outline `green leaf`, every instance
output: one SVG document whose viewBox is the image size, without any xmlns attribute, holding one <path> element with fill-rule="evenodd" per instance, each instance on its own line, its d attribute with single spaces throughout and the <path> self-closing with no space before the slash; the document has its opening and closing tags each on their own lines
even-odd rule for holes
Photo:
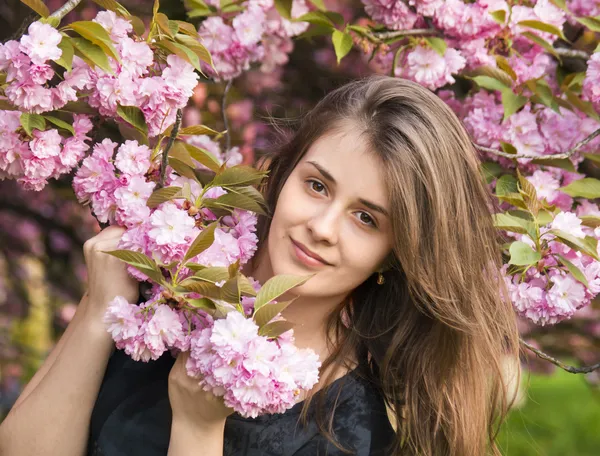
<svg viewBox="0 0 600 456">
<path fill-rule="evenodd" d="M 588 199 L 594 199 L 600 197 L 600 180 L 593 178 L 584 178 L 571 182 L 569 185 L 559 188 L 559 190 L 573 197 L 580 197 Z"/>
<path fill-rule="evenodd" d="M 518 25 L 534 29 L 552 34 L 559 37 L 564 40 L 568 41 L 561 30 L 557 27 L 553 25 L 541 21 L 535 20 L 526 20 L 518 22 Z"/>
<path fill-rule="evenodd" d="M 333 21 L 323 12 L 319 11 L 313 11 L 305 14 L 293 20 L 293 22 L 307 22 L 313 24 L 329 27 L 330 29 L 334 29 L 335 25 Z"/>
<path fill-rule="evenodd" d="M 559 239 L 566 245 L 575 250 L 585 254 L 599 261 L 600 261 L 600 257 L 598 257 L 597 250 L 597 239 L 590 236 L 586 236 L 585 238 L 578 238 L 560 230 L 552 229 L 547 232 L 553 234 Z"/>
<path fill-rule="evenodd" d="M 165 40 L 161 40 L 157 42 L 157 44 L 167 50 L 183 59 L 192 65 L 195 69 L 201 73 L 203 73 L 200 64 L 198 55 L 186 46 L 176 42 Z"/>
<path fill-rule="evenodd" d="M 127 250 L 115 250 L 104 252 L 120 259 L 133 267 L 157 283 L 164 283 L 164 278 L 157 264 L 153 260 L 143 253 Z"/>
<path fill-rule="evenodd" d="M 500 176 L 504 170 L 504 168 L 496 162 L 485 162 L 480 165 L 482 174 L 485 179 L 487 184 L 491 183 L 492 180 Z"/>
<path fill-rule="evenodd" d="M 543 165 L 549 167 L 554 167 L 562 169 L 571 172 L 577 172 L 572 162 L 568 158 L 562 159 L 546 159 L 540 158 L 538 159 L 533 159 L 530 163 L 534 164 Z"/>
<path fill-rule="evenodd" d="M 203 206 L 208 208 L 219 207 L 223 207 L 232 210 L 235 208 L 251 211 L 262 215 L 266 215 L 264 208 L 255 200 L 243 194 L 231 192 L 223 195 L 214 200 L 208 199 L 203 200 Z"/>
<path fill-rule="evenodd" d="M 48 121 L 59 128 L 69 131 L 72 135 L 76 135 L 73 127 L 66 122 L 56 117 L 48 115 L 44 115 L 43 117 Z"/>
<path fill-rule="evenodd" d="M 291 12 L 293 0 L 275 0 L 275 7 L 281 16 L 286 19 L 290 20 L 291 18 Z"/>
<path fill-rule="evenodd" d="M 262 286 L 257 295 L 255 302 L 255 311 L 292 289 L 303 284 L 310 279 L 313 275 L 302 277 L 295 275 L 284 274 L 282 275 L 278 275 L 270 279 Z"/>
<path fill-rule="evenodd" d="M 117 108 L 117 113 L 122 119 L 126 121 L 146 136 L 148 134 L 148 130 L 146 122 L 144 116 L 143 112 L 138 107 L 134 106 L 123 106 L 119 105 Z"/>
<path fill-rule="evenodd" d="M 595 17 L 579 17 L 574 19 L 576 19 L 576 20 L 587 27 L 591 30 L 595 32 L 600 32 L 600 19 L 599 19 Z"/>
<path fill-rule="evenodd" d="M 72 43 L 71 45 L 70 37 L 63 35 L 61 42 L 58 45 L 62 52 L 61 57 L 55 60 L 56 63 L 64 68 L 71 73 L 72 70 L 72 62 L 74 54 L 74 49 Z"/>
<path fill-rule="evenodd" d="M 313 4 L 318 9 L 322 11 L 326 11 L 327 8 L 326 7 L 323 0 L 309 0 L 309 2 Z"/>
<path fill-rule="evenodd" d="M 221 169 L 221 164 L 217 158 L 213 154 L 206 150 L 192 145 L 187 143 L 183 142 L 183 146 L 187 151 L 192 159 L 196 161 L 205 166 L 216 173 Z"/>
<path fill-rule="evenodd" d="M 517 154 L 517 150 L 512 144 L 501 141 L 500 142 L 501 148 L 503 151 L 504 152 L 510 154 Z"/>
<path fill-rule="evenodd" d="M 198 56 L 198 58 L 206 63 L 214 69 L 213 61 L 210 53 L 206 47 L 199 42 L 197 32 L 195 37 L 182 34 L 175 34 L 175 40 L 188 48 Z M 210 132 L 205 134 L 211 134 Z"/>
<path fill-rule="evenodd" d="M 556 6 L 566 11 L 567 11 L 566 1 L 564 0 L 550 0 L 550 2 L 554 4 Z"/>
<path fill-rule="evenodd" d="M 204 267 L 196 272 L 193 276 L 197 279 L 212 283 L 215 283 L 228 280 L 230 277 L 229 273 L 228 268 L 222 267 Z"/>
<path fill-rule="evenodd" d="M 123 17 L 129 19 L 131 15 L 126 8 L 114 0 L 91 0 L 95 3 L 107 10 L 113 11 Z"/>
<path fill-rule="evenodd" d="M 171 29 L 169 25 L 169 20 L 167 16 L 165 14 L 161 13 L 157 13 L 154 18 L 154 20 L 158 26 L 159 30 L 170 38 L 174 38 L 174 34 Z"/>
<path fill-rule="evenodd" d="M 27 134 L 31 137 L 33 129 L 36 129 L 40 131 L 44 131 L 46 127 L 46 123 L 43 116 L 38 114 L 22 113 L 20 117 L 20 121 L 21 125 Z"/>
<path fill-rule="evenodd" d="M 506 23 L 506 11 L 502 10 L 498 10 L 489 13 L 492 17 L 498 24 L 503 25 Z"/>
<path fill-rule="evenodd" d="M 502 103 L 504 107 L 504 120 L 505 120 L 525 105 L 528 101 L 527 97 L 517 95 L 510 89 L 506 89 L 502 91 Z"/>
<path fill-rule="evenodd" d="M 254 288 L 248 278 L 240 274 L 238 277 L 238 282 L 240 293 L 247 296 L 256 296 L 257 294 L 256 290 Z"/>
<path fill-rule="evenodd" d="M 42 17 L 48 17 L 50 14 L 48 7 L 40 0 L 20 0 L 21 2 L 29 7 L 38 14 Z"/>
<path fill-rule="evenodd" d="M 505 213 L 498 213 L 493 215 L 494 222 L 494 226 L 500 229 L 512 232 L 529 235 L 533 232 L 535 232 L 535 225 L 533 221 L 518 217 Z"/>
<path fill-rule="evenodd" d="M 191 263 L 186 263 L 185 266 L 187 268 L 194 271 L 198 271 L 208 268 L 206 267 L 208 266 L 197 263 L 195 263 L 189 262 Z"/>
<path fill-rule="evenodd" d="M 499 80 L 495 78 L 488 76 L 475 76 L 470 79 L 473 79 L 479 87 L 484 88 L 490 90 L 495 90 L 504 91 L 509 87 Z"/>
<path fill-rule="evenodd" d="M 425 39 L 429 46 L 434 50 L 441 56 L 443 57 L 445 53 L 447 48 L 447 44 L 445 40 L 441 38 L 435 37 L 425 37 Z"/>
<path fill-rule="evenodd" d="M 220 133 L 215 130 L 211 128 L 204 125 L 193 125 L 195 126 L 186 127 L 179 130 L 179 135 L 217 135 Z"/>
<path fill-rule="evenodd" d="M 540 203 L 537 197 L 537 193 L 534 186 L 524 177 L 521 174 L 517 168 L 517 173 L 519 185 L 519 192 L 523 197 L 525 203 L 528 209 L 532 214 L 536 217 L 540 209 Z"/>
<path fill-rule="evenodd" d="M 560 61 L 561 58 L 554 48 L 549 42 L 535 34 L 531 32 L 526 31 L 521 33 L 521 35 L 527 38 L 540 46 Z"/>
<path fill-rule="evenodd" d="M 103 49 L 84 38 L 70 38 L 71 43 L 74 47 L 75 55 L 77 55 L 93 67 L 95 66 L 110 74 L 115 74 L 110 66 L 107 56 Z"/>
<path fill-rule="evenodd" d="M 253 317 L 254 321 L 260 328 L 268 323 L 290 305 L 294 300 L 285 301 L 271 304 L 266 304 L 257 309 L 255 304 L 255 311 Z"/>
<path fill-rule="evenodd" d="M 261 192 L 254 187 L 250 186 L 244 187 L 225 187 L 228 192 L 243 195 L 253 200 L 260 205 L 261 205 L 264 210 L 267 210 L 268 206 Z"/>
<path fill-rule="evenodd" d="M 498 179 L 496 185 L 495 191 L 497 196 L 502 196 L 508 194 L 518 193 L 518 189 L 517 180 L 514 176 L 509 174 L 505 174 Z"/>
<path fill-rule="evenodd" d="M 211 311 L 216 309 L 215 303 L 211 300 L 207 298 L 201 298 L 199 299 L 186 299 L 186 302 L 192 307 Z"/>
<path fill-rule="evenodd" d="M 182 21 L 177 20 L 176 23 L 178 24 L 180 32 L 181 32 L 193 38 L 198 39 L 198 32 L 194 25 L 188 22 Z"/>
<path fill-rule="evenodd" d="M 172 167 L 175 172 L 181 176 L 186 177 L 190 179 L 198 180 L 193 167 L 178 159 L 170 156 L 168 162 L 170 167 Z M 170 150 L 168 154 L 170 155 Z"/>
<path fill-rule="evenodd" d="M 68 24 L 67 26 L 92 43 L 98 46 L 108 55 L 114 58 L 115 60 L 120 61 L 120 57 L 116 49 L 114 48 L 112 40 L 104 27 L 98 23 L 91 21 L 79 21 Z"/>
<path fill-rule="evenodd" d="M 340 63 L 341 59 L 349 53 L 353 46 L 352 36 L 347 33 L 338 30 L 334 30 L 332 34 L 332 40 L 338 64 Z"/>
<path fill-rule="evenodd" d="M 226 169 L 216 176 L 212 182 L 212 186 L 236 186 L 259 185 L 264 178 L 266 174 L 265 172 L 257 170 L 251 167 L 243 165 L 237 165 Z"/>
<path fill-rule="evenodd" d="M 260 328 L 258 332 L 259 335 L 269 338 L 276 338 L 293 328 L 294 324 L 288 321 L 283 320 L 279 320 L 267 324 Z"/>
<path fill-rule="evenodd" d="M 131 16 L 131 21 L 133 28 L 134 32 L 140 37 L 144 35 L 145 33 L 145 25 L 144 23 L 139 17 L 135 16 Z"/>
<path fill-rule="evenodd" d="M 203 229 L 194 241 L 187 251 L 183 261 L 186 261 L 194 257 L 210 247 L 214 241 L 214 232 L 218 224 L 218 221 L 215 221 Z"/>
<path fill-rule="evenodd" d="M 528 266 L 537 263 L 541 258 L 541 254 L 534 250 L 533 251 L 531 246 L 523 242 L 519 241 L 516 241 L 511 244 L 509 251 L 511 256 L 509 263 L 510 264 L 521 266 Z"/>
<path fill-rule="evenodd" d="M 147 201 L 147 206 L 150 208 L 155 208 L 159 205 L 167 201 L 174 199 L 178 194 L 180 195 L 182 188 L 175 186 L 170 187 L 166 187 L 160 188 L 154 191 L 150 196 Z"/>
<path fill-rule="evenodd" d="M 582 225 L 587 226 L 593 228 L 600 226 L 600 216 L 590 215 L 586 215 L 578 217 L 582 220 Z"/>
<path fill-rule="evenodd" d="M 508 74 L 510 78 L 514 81 L 518 80 L 517 79 L 517 75 L 512 68 L 507 59 L 502 56 L 497 55 L 495 58 L 497 64 L 499 68 L 507 74 Z"/>
<path fill-rule="evenodd" d="M 557 256 L 559 257 L 562 264 L 566 266 L 570 273 L 579 281 L 587 287 L 590 287 L 586 277 L 580 269 L 562 255 L 558 254 Z"/>
<path fill-rule="evenodd" d="M 176 159 L 180 161 L 186 165 L 191 168 L 195 168 L 196 164 L 193 160 L 188 151 L 184 142 L 177 140 L 173 144 L 168 153 L 170 158 Z"/>
<path fill-rule="evenodd" d="M 178 284 L 186 291 L 198 293 L 205 297 L 220 300 L 221 298 L 221 293 L 220 288 L 212 283 L 204 281 L 199 280 L 193 277 L 188 277 Z"/>
</svg>

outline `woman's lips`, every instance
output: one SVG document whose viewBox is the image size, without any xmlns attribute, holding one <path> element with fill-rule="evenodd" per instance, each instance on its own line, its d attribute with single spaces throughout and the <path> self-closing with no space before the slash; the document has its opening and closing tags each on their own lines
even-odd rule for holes
<svg viewBox="0 0 600 456">
<path fill-rule="evenodd" d="M 321 267 L 329 265 L 317 255 L 309 250 L 302 244 L 297 242 L 292 239 L 292 245 L 296 256 L 299 261 L 308 266 L 313 267 Z"/>
</svg>

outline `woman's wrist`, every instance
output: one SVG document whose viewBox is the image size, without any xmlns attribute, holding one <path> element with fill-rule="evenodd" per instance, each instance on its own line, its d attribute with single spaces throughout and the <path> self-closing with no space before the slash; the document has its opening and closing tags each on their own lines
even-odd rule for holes
<svg viewBox="0 0 600 456">
<path fill-rule="evenodd" d="M 193 423 L 188 420 L 174 416 L 172 421 L 171 432 L 168 456 L 180 456 L 200 454 L 198 449 L 202 449 L 201 454 L 206 456 L 223 455 L 223 445 L 225 424 L 226 419 L 203 423 Z"/>
</svg>

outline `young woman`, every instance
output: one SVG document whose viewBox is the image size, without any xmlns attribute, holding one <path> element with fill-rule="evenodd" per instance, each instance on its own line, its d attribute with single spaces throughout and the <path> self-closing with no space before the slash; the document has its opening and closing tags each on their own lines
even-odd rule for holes
<svg viewBox="0 0 600 456">
<path fill-rule="evenodd" d="M 495 203 L 480 175 L 476 152 L 459 120 L 439 98 L 417 84 L 395 78 L 377 76 L 348 84 L 328 94 L 302 121 L 292 139 L 267 161 L 270 174 L 265 193 L 273 215 L 259 223 L 259 251 L 244 272 L 263 282 L 277 273 L 316 274 L 291 294 L 299 297 L 284 313 L 295 325 L 296 344 L 316 350 L 323 362 L 320 382 L 312 392 L 284 414 L 243 419 L 203 391 L 185 373 L 185 353 L 175 362 L 168 354 L 152 364 L 136 363 L 118 351 L 111 354 L 113 345 L 101 322 L 107 304 L 116 294 L 137 300 L 137 285 L 117 260 L 99 252 L 115 248 L 123 230 L 112 226 L 85 243 L 84 249 L 89 270 L 89 288 L 71 325 L 42 369 L 35 376 L 0 429 L 0 453 L 7 456 L 46 455 L 102 455 L 106 456 L 203 455 L 447 455 L 468 456 L 498 453 L 493 438 L 509 404 L 502 376 L 503 359 L 517 360 L 518 338 L 515 318 L 498 271 L 501 266 L 497 236 L 489 214 Z M 391 427 L 386 408 L 397 430 Z"/>
</svg>

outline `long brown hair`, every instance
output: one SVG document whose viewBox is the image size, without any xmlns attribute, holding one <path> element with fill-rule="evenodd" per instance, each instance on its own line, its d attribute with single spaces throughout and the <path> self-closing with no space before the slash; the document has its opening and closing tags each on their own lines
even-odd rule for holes
<svg viewBox="0 0 600 456">
<path fill-rule="evenodd" d="M 392 229 L 394 233 L 393 250 L 384 273 L 385 285 L 377 285 L 375 275 L 359 285 L 330 317 L 328 322 L 334 348 L 322 369 L 358 357 L 366 362 L 364 375 L 381 391 L 397 428 L 397 438 L 389 454 L 452 455 L 468 456 L 499 453 L 495 441 L 498 429 L 509 407 L 502 366 L 505 358 L 518 360 L 518 335 L 515 316 L 499 273 L 501 265 L 500 240 L 490 218 L 497 205 L 481 176 L 477 154 L 467 133 L 459 120 L 443 101 L 420 85 L 398 78 L 374 76 L 349 83 L 329 93 L 302 118 L 294 135 L 268 159 L 269 178 L 265 190 L 266 199 L 273 212 L 285 181 L 314 141 L 346 121 L 361 131 L 372 151 L 381 160 L 390 192 Z M 316 416 L 321 431 L 335 442 L 330 420 L 322 409 Z M 259 237 L 263 242 L 267 237 L 270 221 L 265 217 L 259 224 Z M 307 400 L 304 407 L 305 413 L 311 401 Z"/>
</svg>

